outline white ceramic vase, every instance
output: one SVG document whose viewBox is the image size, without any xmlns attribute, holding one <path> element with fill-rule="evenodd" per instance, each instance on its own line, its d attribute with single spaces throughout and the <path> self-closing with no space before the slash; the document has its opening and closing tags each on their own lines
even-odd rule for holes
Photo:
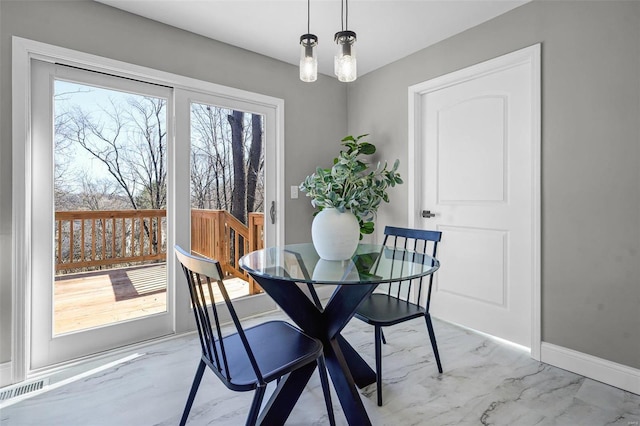
<svg viewBox="0 0 640 426">
<path fill-rule="evenodd" d="M 359 241 L 360 231 L 358 220 L 350 211 L 341 212 L 334 208 L 325 208 L 315 216 L 312 225 L 312 240 L 315 248 L 321 259 L 328 260 L 346 260 L 351 258 L 355 252 Z"/>
</svg>

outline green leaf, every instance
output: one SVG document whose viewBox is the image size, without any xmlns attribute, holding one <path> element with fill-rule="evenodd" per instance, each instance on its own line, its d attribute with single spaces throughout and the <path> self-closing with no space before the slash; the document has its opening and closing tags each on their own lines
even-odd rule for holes
<svg viewBox="0 0 640 426">
<path fill-rule="evenodd" d="M 360 152 L 363 154 L 367 155 L 371 155 L 375 153 L 376 151 L 376 147 L 372 144 L 371 143 L 363 142 L 360 146 Z"/>
<path fill-rule="evenodd" d="M 360 230 L 361 234 L 372 234 L 374 230 L 374 226 L 373 222 L 368 222 L 361 226 Z"/>
</svg>

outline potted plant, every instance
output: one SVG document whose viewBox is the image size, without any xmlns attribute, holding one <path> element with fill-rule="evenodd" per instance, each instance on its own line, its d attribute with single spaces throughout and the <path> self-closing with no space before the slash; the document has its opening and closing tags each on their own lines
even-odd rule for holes
<svg viewBox="0 0 640 426">
<path fill-rule="evenodd" d="M 357 137 L 348 136 L 341 140 L 345 148 L 340 151 L 331 168 L 317 168 L 316 172 L 306 177 L 299 187 L 310 198 L 313 206 L 317 209 L 312 228 L 312 238 L 319 255 L 326 260 L 344 260 L 352 256 L 362 235 L 374 232 L 374 220 L 381 201 L 389 202 L 387 189 L 403 182 L 398 172 L 399 159 L 395 161 L 392 168 L 388 169 L 387 163 L 382 164 L 378 162 L 374 170 L 362 157 L 373 155 L 376 151 L 376 146 L 362 139 L 369 135 L 365 134 Z"/>
</svg>

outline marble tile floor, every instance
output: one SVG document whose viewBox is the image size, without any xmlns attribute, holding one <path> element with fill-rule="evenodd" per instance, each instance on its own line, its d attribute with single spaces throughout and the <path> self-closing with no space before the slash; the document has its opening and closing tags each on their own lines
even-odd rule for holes
<svg viewBox="0 0 640 426">
<path fill-rule="evenodd" d="M 375 383 L 360 391 L 373 425 L 566 425 L 595 426 L 608 425 L 637 426 L 640 421 L 640 396 L 583 377 L 533 360 L 522 350 L 465 329 L 434 319 L 444 371 L 443 375 L 438 375 L 424 322 L 415 320 L 391 328 L 385 333 L 388 344 L 383 346 L 383 380 L 384 406 L 377 407 Z M 150 345 L 136 358 L 3 408 L 0 412 L 0 425 L 62 425 L 67 426 L 120 425 L 177 425 L 179 420 L 199 358 L 199 343 L 195 334 Z M 243 425 L 253 393 L 239 393 L 228 391 L 212 373 L 206 372 L 187 425 Z M 318 377 L 315 373 L 290 416 L 286 425 L 328 425 Z M 354 319 L 342 333 L 374 367 L 373 328 Z M 283 313 L 277 312 L 249 319 L 245 325 L 276 318 L 283 318 Z M 345 425 L 346 421 L 333 391 L 333 402 L 338 425 Z"/>
</svg>

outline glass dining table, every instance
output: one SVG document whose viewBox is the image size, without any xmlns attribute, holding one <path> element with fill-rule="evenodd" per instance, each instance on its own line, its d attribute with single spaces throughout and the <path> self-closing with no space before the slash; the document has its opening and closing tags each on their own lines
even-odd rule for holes
<svg viewBox="0 0 640 426">
<path fill-rule="evenodd" d="M 323 344 L 327 368 L 347 421 L 351 425 L 370 425 L 371 423 L 357 389 L 376 382 L 375 372 L 342 336 L 341 332 L 354 315 L 357 308 L 380 284 L 412 279 L 431 274 L 439 268 L 439 262 L 429 256 L 407 250 L 400 250 L 378 245 L 360 244 L 351 259 L 343 261 L 329 261 L 320 259 L 311 243 L 306 243 L 267 248 L 249 253 L 240 259 L 239 264 L 304 332 L 321 340 Z M 279 383 L 260 419 L 259 424 L 284 424 L 300 394 L 310 378 L 311 372 L 303 375 L 291 375 Z M 335 285 L 335 289 L 325 306 L 320 303 L 313 285 Z"/>
</svg>

